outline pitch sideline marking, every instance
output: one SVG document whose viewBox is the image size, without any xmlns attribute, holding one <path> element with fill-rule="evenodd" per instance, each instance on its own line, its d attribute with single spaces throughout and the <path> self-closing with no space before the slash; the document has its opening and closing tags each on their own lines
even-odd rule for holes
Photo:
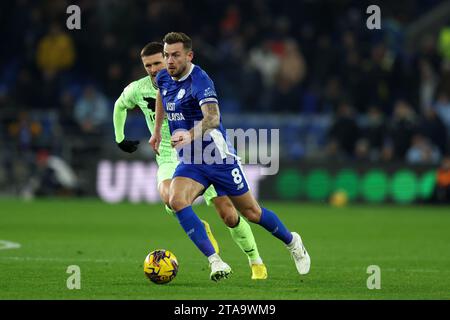
<svg viewBox="0 0 450 320">
<path fill-rule="evenodd" d="M 0 250 L 15 249 L 17 249 L 21 247 L 21 244 L 5 240 L 0 240 Z"/>
</svg>

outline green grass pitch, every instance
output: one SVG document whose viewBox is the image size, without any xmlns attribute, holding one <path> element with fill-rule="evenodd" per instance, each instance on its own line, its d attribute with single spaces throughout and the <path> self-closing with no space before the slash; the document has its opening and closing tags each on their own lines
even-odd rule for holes
<svg viewBox="0 0 450 320">
<path fill-rule="evenodd" d="M 325 204 L 268 203 L 263 204 L 278 213 L 289 228 L 301 234 L 312 258 L 311 272 L 305 276 L 298 276 L 293 262 L 283 244 L 257 225 L 252 225 L 261 255 L 268 268 L 269 278 L 264 281 L 250 280 L 250 270 L 246 257 L 233 242 L 227 229 L 213 210 L 203 205 L 196 207 L 197 214 L 209 222 L 220 246 L 222 258 L 232 266 L 234 272 L 231 278 L 218 283 L 209 280 L 209 267 L 206 260 L 184 233 L 176 219 L 167 215 L 161 205 L 133 204 L 126 203 L 111 205 L 95 200 L 41 200 L 30 202 L 15 200 L 0 200 L 0 240 L 19 243 L 22 247 L 14 249 L 0 249 L 0 299 L 260 299 L 450 299 L 450 208 L 418 206 L 376 206 L 354 205 L 343 208 L 333 208 Z M 156 248 L 164 248 L 172 251 L 177 257 L 180 265 L 178 276 L 168 285 L 157 285 L 150 283 L 143 273 L 142 263 L 147 253 Z M 66 286 L 68 265 L 78 265 L 81 269 L 81 290 L 69 290 Z M 378 265 L 381 270 L 381 289 L 368 290 L 367 285 L 367 268 L 371 265 Z"/>
</svg>

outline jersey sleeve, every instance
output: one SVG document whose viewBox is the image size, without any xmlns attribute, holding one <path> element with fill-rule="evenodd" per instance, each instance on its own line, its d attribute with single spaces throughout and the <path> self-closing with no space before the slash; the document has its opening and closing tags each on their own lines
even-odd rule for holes
<svg viewBox="0 0 450 320">
<path fill-rule="evenodd" d="M 203 70 L 197 74 L 193 77 L 192 88 L 192 93 L 193 97 L 195 97 L 198 102 L 199 106 L 208 103 L 214 103 L 218 104 L 218 100 L 216 92 L 213 81 L 209 77 Z"/>
<path fill-rule="evenodd" d="M 128 85 L 123 91 L 119 98 L 116 101 L 114 105 L 113 118 L 115 137 L 116 142 L 119 143 L 123 141 L 125 137 L 124 135 L 124 131 L 127 114 L 127 109 L 133 109 L 136 105 L 136 83 L 134 82 Z"/>
</svg>

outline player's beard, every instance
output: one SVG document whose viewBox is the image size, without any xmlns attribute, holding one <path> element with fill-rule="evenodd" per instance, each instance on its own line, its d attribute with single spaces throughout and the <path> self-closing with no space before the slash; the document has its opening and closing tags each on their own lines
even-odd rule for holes
<svg viewBox="0 0 450 320">
<path fill-rule="evenodd" d="M 185 72 L 187 64 L 184 64 L 182 67 L 181 65 L 179 71 L 175 74 L 172 75 L 173 78 L 181 78 L 181 75 Z"/>
</svg>

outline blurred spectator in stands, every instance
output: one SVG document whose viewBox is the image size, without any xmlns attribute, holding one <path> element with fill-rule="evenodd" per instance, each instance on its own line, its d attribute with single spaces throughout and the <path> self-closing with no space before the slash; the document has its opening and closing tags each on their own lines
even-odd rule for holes
<svg viewBox="0 0 450 320">
<path fill-rule="evenodd" d="M 434 106 L 436 112 L 439 116 L 446 126 L 448 131 L 450 132 L 450 100 L 449 98 L 450 92 L 441 91 L 438 94 L 437 100 Z"/>
<path fill-rule="evenodd" d="M 443 159 L 439 168 L 437 172 L 437 178 L 435 190 L 435 197 L 438 203 L 450 203 L 450 155 L 446 155 Z"/>
<path fill-rule="evenodd" d="M 431 142 L 437 146 L 441 154 L 445 154 L 448 150 L 448 142 L 450 139 L 448 136 L 448 131 L 445 125 L 436 112 L 433 108 L 427 108 L 424 113 L 420 120 L 420 130 L 423 135 L 428 138 Z"/>
<path fill-rule="evenodd" d="M 22 191 L 22 196 L 27 199 L 31 199 L 35 196 L 61 196 L 76 195 L 78 192 L 78 180 L 72 168 L 61 158 L 54 155 L 50 155 L 47 150 L 40 150 L 36 155 L 36 161 L 37 167 L 34 173 L 30 178 L 27 184 Z"/>
<path fill-rule="evenodd" d="M 371 161 L 371 152 L 369 143 L 367 139 L 365 138 L 361 138 L 356 142 L 355 149 L 355 156 L 357 160 L 362 161 Z"/>
<path fill-rule="evenodd" d="M 72 135 L 76 135 L 80 131 L 77 123 L 74 116 L 75 103 L 75 99 L 73 95 L 67 90 L 61 94 L 59 101 L 60 102 L 59 115 L 59 119 L 62 129 L 65 134 Z"/>
<path fill-rule="evenodd" d="M 441 63 L 442 59 L 437 50 L 436 41 L 436 35 L 429 33 L 421 37 L 419 41 L 417 56 L 420 64 L 420 61 L 425 61 L 429 63 L 434 72 L 438 72 L 441 67 Z"/>
<path fill-rule="evenodd" d="M 40 78 L 36 81 L 40 81 L 40 93 L 36 96 L 41 98 L 40 107 L 47 109 L 54 108 L 57 103 L 58 93 L 61 87 L 63 78 L 63 72 L 72 68 L 75 62 L 75 46 L 70 35 L 62 30 L 60 24 L 56 23 L 52 23 L 49 28 L 48 33 L 41 38 L 37 44 L 36 57 L 37 66 L 41 73 Z"/>
<path fill-rule="evenodd" d="M 415 134 L 412 139 L 411 146 L 407 152 L 406 159 L 409 164 L 420 164 L 424 165 L 429 164 L 438 164 L 440 159 L 441 155 L 438 148 L 434 145 L 424 136 L 420 134 Z"/>
<path fill-rule="evenodd" d="M 392 58 L 388 53 L 385 44 L 381 43 L 378 43 L 371 48 L 370 57 L 365 66 L 364 86 L 363 88 L 366 98 L 370 101 L 375 101 L 383 107 L 384 111 L 389 113 L 389 104 L 392 94 L 389 84 L 390 77 L 390 73 L 392 66 Z"/>
<path fill-rule="evenodd" d="M 354 117 L 353 109 L 348 102 L 344 101 L 339 104 L 335 120 L 328 132 L 328 139 L 329 143 L 327 146 L 327 153 L 332 157 L 350 158 L 354 155 L 355 145 L 359 135 L 359 128 Z"/>
<path fill-rule="evenodd" d="M 386 127 L 384 115 L 381 111 L 378 106 L 372 105 L 374 106 L 369 107 L 366 120 L 367 122 L 361 130 L 361 138 L 357 144 L 356 153 L 360 159 L 365 158 L 375 161 L 380 160 L 381 152 L 383 147 L 386 134 Z"/>
<path fill-rule="evenodd" d="M 394 108 L 394 112 L 387 129 L 388 133 L 388 141 L 383 148 L 391 149 L 392 151 L 384 150 L 385 155 L 390 154 L 396 160 L 404 160 L 407 152 L 411 144 L 412 138 L 418 129 L 417 124 L 417 118 L 415 113 L 407 102 L 403 100 L 396 101 Z"/>
<path fill-rule="evenodd" d="M 318 37 L 317 42 L 317 47 L 313 58 L 312 65 L 311 69 L 315 72 L 312 74 L 313 80 L 318 86 L 324 86 L 328 78 L 327 78 L 330 73 L 334 73 L 335 69 L 336 57 L 336 52 L 332 45 L 331 38 L 327 34 L 323 34 Z"/>
<path fill-rule="evenodd" d="M 130 62 L 129 51 L 131 48 L 124 45 L 118 37 L 118 35 L 111 32 L 106 32 L 100 39 L 98 44 L 90 50 L 95 50 L 101 58 L 100 60 L 94 59 L 88 62 L 88 66 L 106 86 L 109 79 L 112 66 L 119 64 L 119 67 L 123 70 L 130 67 L 129 60 Z M 135 51 L 133 61 L 137 61 L 139 51 Z"/>
<path fill-rule="evenodd" d="M 439 52 L 446 61 L 450 61 L 450 26 L 444 26 L 446 27 L 442 28 L 439 34 L 439 43 L 438 48 L 439 46 Z"/>
<path fill-rule="evenodd" d="M 220 24 L 220 30 L 222 34 L 223 37 L 226 37 L 235 33 L 236 33 L 238 27 L 239 27 L 241 20 L 241 15 L 240 10 L 238 6 L 234 4 L 229 4 L 225 11 L 224 15 L 222 19 L 219 24 Z"/>
<path fill-rule="evenodd" d="M 283 52 L 281 56 L 277 78 L 276 77 L 277 81 L 284 81 L 290 85 L 295 85 L 301 83 L 305 77 L 306 73 L 306 66 L 304 58 L 296 42 L 292 40 L 288 40 L 284 42 L 284 47 Z"/>
<path fill-rule="evenodd" d="M 367 110 L 365 110 L 366 99 L 363 95 L 362 85 L 363 81 L 363 75 L 361 71 L 361 58 L 357 50 L 354 50 L 347 52 L 344 58 L 344 63 L 342 64 L 340 74 L 345 85 L 345 94 L 349 95 L 351 94 L 355 107 L 357 111 L 362 113 Z"/>
<path fill-rule="evenodd" d="M 424 112 L 431 106 L 432 106 L 435 93 L 438 83 L 438 79 L 436 73 L 433 68 L 431 64 L 428 60 L 421 59 L 419 62 L 420 78 L 419 96 L 420 102 L 420 111 Z"/>
<path fill-rule="evenodd" d="M 440 76 L 439 74 L 439 79 L 440 79 L 437 92 L 440 93 L 446 93 L 448 99 L 450 92 L 450 60 L 446 61 L 443 61 L 440 66 L 439 70 Z"/>
<path fill-rule="evenodd" d="M 350 31 L 347 31 L 342 34 L 340 45 L 341 49 L 340 50 L 339 58 L 341 62 L 337 64 L 339 76 L 345 88 L 343 93 L 347 96 L 350 96 L 354 104 L 356 111 L 361 112 L 365 112 L 365 109 L 367 102 L 365 98 L 362 94 L 363 93 L 362 86 L 364 78 L 362 73 L 363 61 L 360 51 L 360 44 L 357 43 L 354 32 Z"/>
<path fill-rule="evenodd" d="M 41 123 L 32 119 L 28 113 L 23 111 L 24 112 L 19 112 L 17 118 L 12 121 L 7 127 L 7 140 L 8 144 L 5 149 L 2 149 L 2 153 L 6 153 L 7 157 L 4 164 L 7 170 L 8 179 L 14 192 L 18 192 L 25 184 L 32 170 L 34 159 L 34 152 L 37 147 L 39 138 L 42 134 L 43 130 Z"/>
<path fill-rule="evenodd" d="M 25 67 L 20 69 L 18 73 L 17 80 L 16 84 L 12 90 L 11 95 L 15 97 L 15 101 L 23 108 L 30 109 L 34 107 L 38 107 L 42 106 L 42 89 L 36 83 L 36 76 L 29 68 Z"/>
<path fill-rule="evenodd" d="M 301 88 L 300 86 L 306 74 L 306 68 L 304 59 L 297 45 L 294 41 L 289 40 L 284 43 L 284 48 L 280 60 L 279 68 L 275 78 L 276 79 L 272 104 L 272 110 L 276 109 L 284 112 L 299 113 L 300 109 L 301 93 Z"/>
<path fill-rule="evenodd" d="M 420 59 L 428 61 L 434 70 L 439 70 L 441 63 L 441 57 L 437 51 L 436 40 L 436 36 L 433 34 L 425 34 L 420 40 L 419 46 L 419 50 L 418 54 Z"/>
<path fill-rule="evenodd" d="M 264 84 L 266 88 L 270 88 L 274 84 L 275 80 L 275 75 L 279 69 L 280 61 L 279 56 L 274 53 L 271 46 L 271 42 L 269 40 L 265 40 L 261 46 L 254 47 L 250 52 L 250 65 L 260 72 L 262 76 Z"/>
<path fill-rule="evenodd" d="M 54 75 L 61 71 L 66 70 L 72 67 L 75 61 L 75 49 L 72 38 L 67 33 L 63 32 L 59 24 L 55 23 L 52 23 L 47 34 L 39 40 L 37 47 L 37 55 L 36 53 L 37 64 L 40 70 L 47 75 Z"/>
<path fill-rule="evenodd" d="M 105 128 L 106 123 L 108 123 L 110 119 L 110 115 L 107 100 L 104 95 L 93 86 L 89 85 L 84 90 L 83 94 L 76 103 L 74 109 L 74 115 L 77 122 L 83 133 L 88 134 L 100 134 Z"/>
<path fill-rule="evenodd" d="M 122 92 L 124 85 L 124 75 L 122 67 L 119 63 L 113 63 L 108 66 L 107 72 L 107 76 L 104 82 L 104 89 L 105 94 L 109 97 L 113 97 L 118 95 Z"/>
<path fill-rule="evenodd" d="M 335 113 L 338 106 L 341 99 L 342 101 L 342 93 L 344 89 L 342 87 L 342 81 L 336 76 L 331 76 L 327 81 L 321 98 L 322 100 L 321 102 L 322 104 L 320 112 L 325 113 Z"/>
<path fill-rule="evenodd" d="M 8 132 L 10 137 L 15 143 L 18 149 L 17 151 L 31 151 L 35 144 L 37 139 L 42 132 L 42 128 L 41 124 L 37 121 L 32 120 L 27 112 L 20 112 L 16 120 L 9 124 L 8 128 Z"/>
<path fill-rule="evenodd" d="M 271 102 L 273 101 L 272 93 L 271 89 L 275 84 L 276 79 L 275 78 L 278 71 L 279 70 L 280 60 L 279 56 L 272 51 L 271 41 L 265 40 L 261 45 L 253 48 L 250 52 L 249 64 L 253 68 L 261 75 L 263 86 L 263 90 L 259 94 L 259 98 L 260 98 L 258 102 L 260 106 L 259 110 L 265 111 L 269 111 L 273 105 Z"/>
</svg>

